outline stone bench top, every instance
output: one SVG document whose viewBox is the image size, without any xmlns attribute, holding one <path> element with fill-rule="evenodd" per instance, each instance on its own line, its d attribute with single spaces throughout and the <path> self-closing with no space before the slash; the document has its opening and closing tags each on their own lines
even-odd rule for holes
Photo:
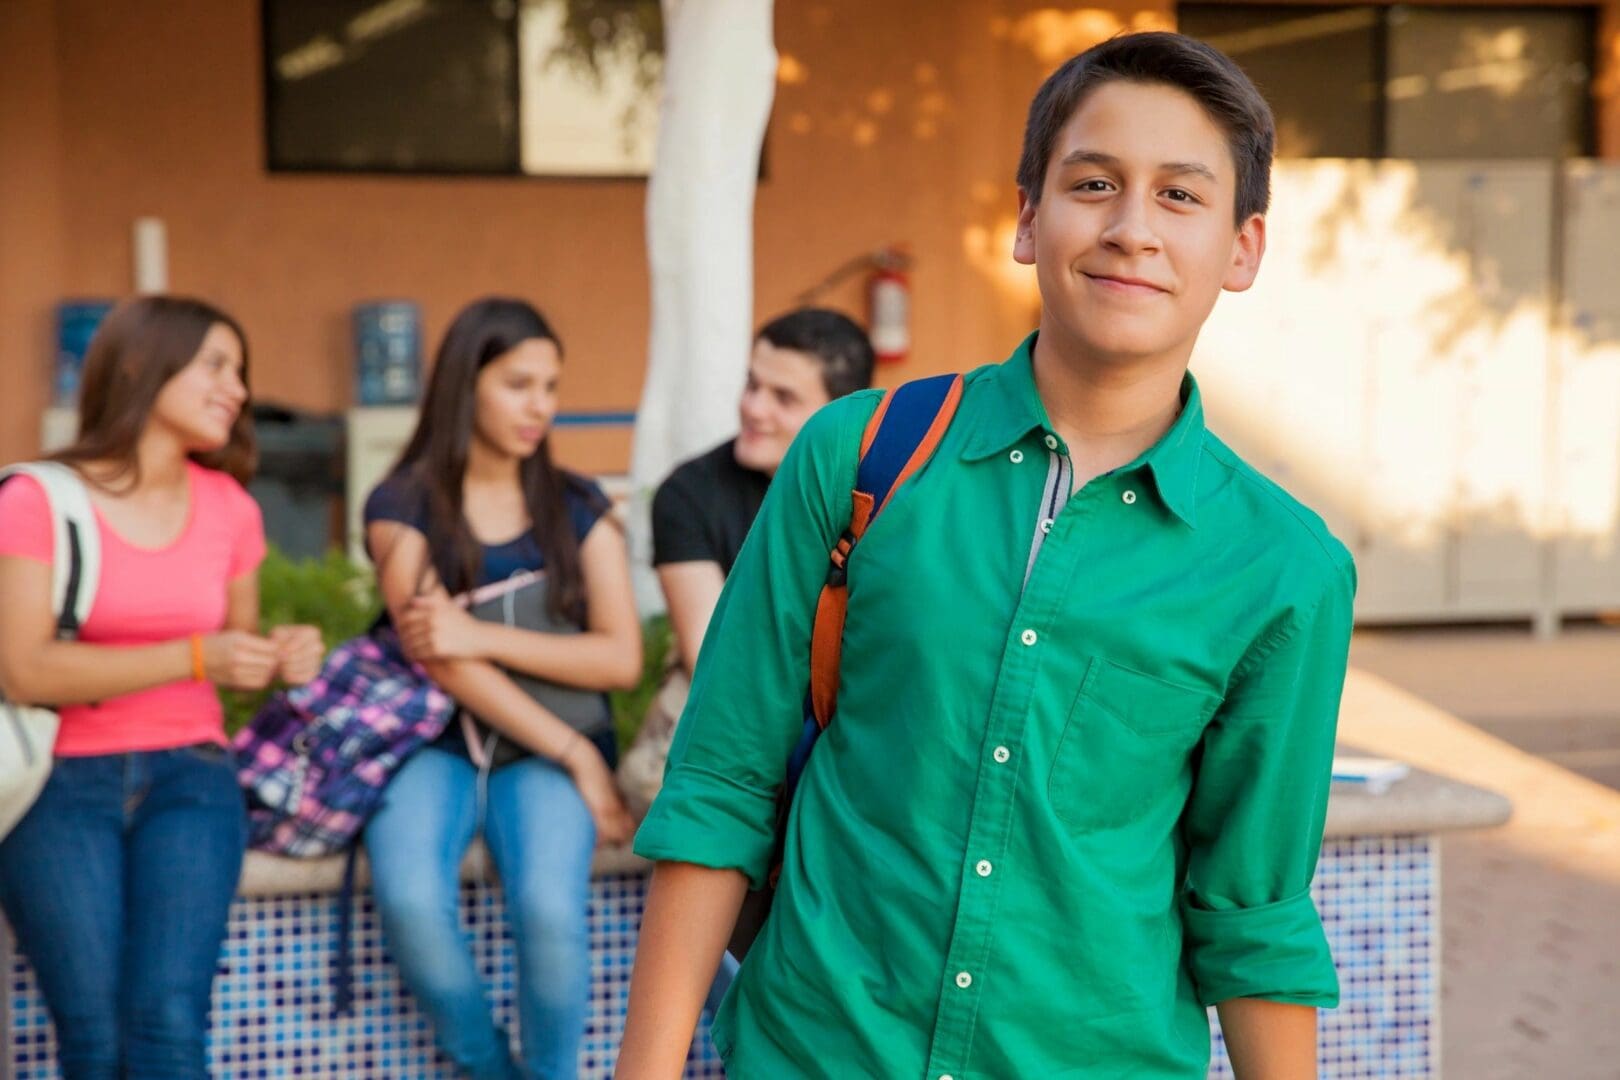
<svg viewBox="0 0 1620 1080">
<path fill-rule="evenodd" d="M 1492 827 L 1505 823 L 1512 814 L 1512 804 L 1506 797 L 1482 788 L 1414 768 L 1409 775 L 1393 784 L 1385 793 L 1376 795 L 1338 785 L 1331 792 L 1324 831 L 1326 837 L 1428 833 Z"/>
<path fill-rule="evenodd" d="M 1358 836 L 1429 833 L 1494 826 L 1506 822 L 1512 811 L 1507 798 L 1477 787 L 1415 769 L 1380 796 L 1336 786 L 1330 797 L 1325 829 L 1327 838 Z M 299 859 L 249 852 L 239 887 L 239 895 L 254 897 L 338 892 L 341 888 L 345 859 L 342 855 L 311 859 Z M 645 871 L 651 865 L 624 847 L 599 849 L 593 861 L 593 876 Z M 475 840 L 460 868 L 464 881 L 493 880 L 493 867 L 481 842 Z M 357 867 L 357 885 L 367 885 L 369 877 L 363 855 Z"/>
<path fill-rule="evenodd" d="M 246 857 L 237 893 L 244 897 L 257 897 L 337 892 L 341 889 L 346 860 L 343 854 L 314 858 L 292 858 L 250 850 Z M 593 860 L 592 873 L 594 877 L 622 873 L 647 871 L 652 864 L 632 853 L 628 847 L 599 848 Z M 495 881 L 493 865 L 481 840 L 474 840 L 460 866 L 462 881 Z M 362 853 L 356 869 L 356 889 L 369 885 L 369 872 L 366 859 Z"/>
</svg>

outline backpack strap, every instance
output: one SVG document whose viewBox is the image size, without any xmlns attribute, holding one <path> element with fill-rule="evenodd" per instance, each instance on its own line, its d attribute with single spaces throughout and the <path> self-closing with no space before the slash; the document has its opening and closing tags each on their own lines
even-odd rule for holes
<svg viewBox="0 0 1620 1080">
<path fill-rule="evenodd" d="M 53 524 L 52 590 L 53 612 L 57 617 L 57 637 L 76 637 L 93 604 L 101 572 L 100 533 L 84 481 L 71 467 L 55 462 L 31 462 L 0 469 L 0 484 L 16 475 L 28 475 L 42 486 L 51 509 Z"/>
<path fill-rule="evenodd" d="M 345 858 L 343 879 L 337 902 L 338 908 L 337 948 L 332 965 L 333 993 L 333 1019 L 353 1016 L 354 985 L 353 964 L 353 911 L 355 902 L 356 870 L 362 843 L 357 838 L 350 846 Z"/>
<path fill-rule="evenodd" d="M 769 888 L 749 895 L 763 898 L 756 903 L 745 903 L 743 917 L 731 938 L 730 951 L 739 959 L 746 953 L 764 921 L 781 869 L 786 816 L 795 796 L 797 785 L 818 737 L 832 719 L 838 688 L 843 630 L 847 613 L 847 562 L 862 537 L 903 484 L 922 469 L 933 454 L 954 417 L 963 392 L 963 376 L 948 374 L 908 382 L 887 394 L 867 424 L 863 437 L 852 500 L 851 521 L 831 551 L 827 577 L 817 601 L 811 644 L 810 687 L 804 703 L 804 722 L 799 740 L 790 755 L 783 789 L 779 795 L 776 845 L 768 878 Z"/>
<path fill-rule="evenodd" d="M 851 521 L 830 554 L 829 572 L 817 603 L 811 647 L 811 682 L 808 712 L 821 730 L 830 722 L 836 704 L 843 631 L 847 608 L 847 561 L 857 544 L 900 487 L 927 463 L 946 432 L 960 402 L 963 385 L 962 375 L 946 374 L 905 383 L 886 396 L 865 428 L 853 494 Z"/>
</svg>

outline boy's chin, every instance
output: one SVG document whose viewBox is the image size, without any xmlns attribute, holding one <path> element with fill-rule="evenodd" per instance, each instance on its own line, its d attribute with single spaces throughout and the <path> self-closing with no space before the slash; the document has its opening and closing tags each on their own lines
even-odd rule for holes
<svg viewBox="0 0 1620 1080">
<path fill-rule="evenodd" d="M 1112 364 L 1125 365 L 1163 355 L 1174 347 L 1174 343 L 1161 331 L 1156 333 L 1137 326 L 1099 326 L 1093 322 L 1078 329 L 1072 338 L 1080 353 L 1092 359 Z"/>
<path fill-rule="evenodd" d="M 780 462 L 780 456 L 774 453 L 774 448 L 764 441 L 756 442 L 752 440 L 739 439 L 734 446 L 734 455 L 738 464 L 745 468 L 760 471 L 772 471 Z"/>
</svg>

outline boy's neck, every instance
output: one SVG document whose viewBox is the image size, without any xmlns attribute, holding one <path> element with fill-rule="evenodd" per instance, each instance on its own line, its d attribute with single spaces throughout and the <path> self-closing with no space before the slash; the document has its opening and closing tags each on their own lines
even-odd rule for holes
<svg viewBox="0 0 1620 1080">
<path fill-rule="evenodd" d="M 1182 410 L 1181 390 L 1188 357 L 1171 355 L 1126 362 L 1098 359 L 1044 326 L 1034 345 L 1032 363 L 1037 391 L 1055 431 L 1067 443 L 1074 472 L 1074 490 L 1078 490 L 1095 477 L 1130 463 L 1151 447 L 1172 427 Z"/>
</svg>

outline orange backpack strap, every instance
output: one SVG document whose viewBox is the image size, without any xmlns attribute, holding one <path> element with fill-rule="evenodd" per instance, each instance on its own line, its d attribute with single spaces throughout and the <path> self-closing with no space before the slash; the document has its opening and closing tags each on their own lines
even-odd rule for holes
<svg viewBox="0 0 1620 1080">
<path fill-rule="evenodd" d="M 847 562 L 863 535 L 901 486 L 925 465 L 939 445 L 960 403 L 964 383 L 961 375 L 942 375 L 906 383 L 887 395 L 865 428 L 853 496 L 851 521 L 831 552 L 827 578 L 818 600 L 811 643 L 810 687 L 805 699 L 803 731 L 788 764 L 785 784 L 779 796 L 776 846 L 767 888 L 751 894 L 730 946 L 733 955 L 743 957 L 767 914 L 781 868 L 786 819 L 801 775 L 817 739 L 832 718 L 837 694 L 843 629 L 847 612 Z"/>
<path fill-rule="evenodd" d="M 811 648 L 811 681 L 807 713 L 821 730 L 830 722 L 836 702 L 843 630 L 847 609 L 847 561 L 863 535 L 904 483 L 926 465 L 950 425 L 962 396 L 963 381 L 961 375 L 942 375 L 908 382 L 887 395 L 868 423 L 863 437 L 849 525 L 831 552 L 828 574 L 817 604 Z"/>
</svg>

